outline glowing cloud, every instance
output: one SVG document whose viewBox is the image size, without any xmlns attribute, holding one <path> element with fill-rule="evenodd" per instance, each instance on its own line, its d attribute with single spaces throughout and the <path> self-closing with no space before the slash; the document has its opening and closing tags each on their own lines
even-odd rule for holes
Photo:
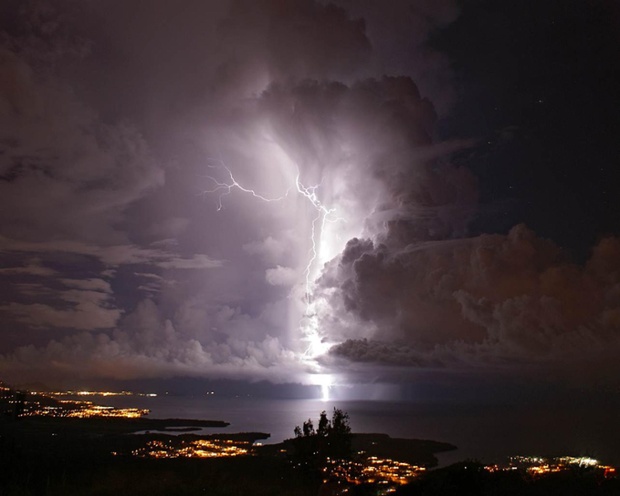
<svg viewBox="0 0 620 496">
<path fill-rule="evenodd" d="M 230 169 L 222 160 L 218 165 L 209 165 L 209 168 L 218 168 L 225 171 L 226 180 L 220 180 L 210 175 L 206 177 L 216 185 L 212 188 L 205 190 L 204 194 L 214 194 L 217 198 L 217 211 L 223 210 L 223 197 L 228 196 L 235 189 L 250 195 L 260 201 L 267 202 L 278 202 L 285 199 L 293 188 L 296 193 L 307 200 L 315 213 L 312 217 L 309 232 L 299 234 L 309 239 L 310 249 L 307 255 L 307 261 L 303 270 L 304 280 L 304 293 L 303 298 L 305 309 L 300 320 L 300 333 L 302 340 L 307 343 L 303 356 L 304 360 L 312 363 L 313 367 L 318 367 L 314 361 L 316 357 L 326 352 L 329 348 L 329 344 L 325 343 L 320 335 L 318 327 L 317 308 L 313 299 L 314 281 L 319 273 L 318 262 L 327 262 L 326 252 L 331 249 L 331 256 L 334 255 L 333 241 L 329 240 L 325 232 L 326 223 L 345 222 L 345 220 L 336 216 L 337 208 L 327 206 L 321 201 L 319 192 L 320 184 L 307 186 L 301 181 L 299 167 L 295 165 L 294 184 L 282 195 L 278 197 L 268 197 L 258 193 L 255 189 L 244 186 L 237 180 Z M 295 270 L 279 266 L 275 269 L 267 269 L 267 279 L 270 284 L 277 285 L 286 285 L 295 278 Z M 298 301 L 292 304 L 297 305 Z"/>
</svg>

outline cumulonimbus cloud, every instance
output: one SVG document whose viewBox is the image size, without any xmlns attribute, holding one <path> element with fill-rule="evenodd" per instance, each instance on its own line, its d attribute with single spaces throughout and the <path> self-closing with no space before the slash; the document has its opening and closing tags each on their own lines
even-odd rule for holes
<svg viewBox="0 0 620 496">
<path fill-rule="evenodd" d="M 450 161 L 450 154 L 469 144 L 436 141 L 436 108 L 426 95 L 435 87 L 443 112 L 450 106 L 449 64 L 423 42 L 434 27 L 453 21 L 459 13 L 452 0 L 419 3 L 417 10 L 398 0 L 392 13 L 366 1 L 343 8 L 308 0 L 290 2 L 239 0 L 228 2 L 190 2 L 180 11 L 169 2 L 93 4 L 76 9 L 68 2 L 43 10 L 28 4 L 2 25 L 0 100 L 0 169 L 1 275 L 12 290 L 1 294 L 0 308 L 25 337 L 0 358 L 0 374 L 75 375 L 124 378 L 181 375 L 283 380 L 310 372 L 302 358 L 300 321 L 307 301 L 312 301 L 321 341 L 335 345 L 320 363 L 329 372 L 330 364 L 395 365 L 412 368 L 507 365 L 517 371 L 524 361 L 567 364 L 583 351 L 618 350 L 620 249 L 617 238 L 602 239 L 585 265 L 570 264 L 559 248 L 520 225 L 508 233 L 469 237 L 468 224 L 476 214 L 478 195 L 475 175 Z M 296 179 L 315 188 L 319 204 L 336 210 L 313 245 L 309 237 L 317 215 L 316 206 L 296 190 Z M 221 211 L 212 184 L 229 178 L 225 168 L 264 197 L 285 198 L 278 202 L 263 202 L 239 189 L 227 191 Z M 420 85 L 407 75 L 385 76 L 403 66 L 394 45 L 416 63 Z M 41 325 L 50 331 L 49 339 L 38 338 Z M 315 247 L 315 264 L 307 269 Z M 420 28 L 411 37 L 410 24 Z"/>
<path fill-rule="evenodd" d="M 620 241 L 615 238 L 604 238 L 595 248 L 591 257 L 584 266 L 573 265 L 553 242 L 539 238 L 522 224 L 513 228 L 508 235 L 490 235 L 438 242 L 404 244 L 397 251 L 371 241 L 352 240 L 339 260 L 335 260 L 324 275 L 323 283 L 340 318 L 360 322 L 360 326 L 372 330 L 362 339 L 343 332 L 344 341 L 331 351 L 354 361 L 418 365 L 426 363 L 446 367 L 462 364 L 481 365 L 531 362 L 547 364 L 568 362 L 604 354 L 620 345 L 618 331 L 620 311 L 617 289 L 620 272 L 618 264 Z"/>
</svg>

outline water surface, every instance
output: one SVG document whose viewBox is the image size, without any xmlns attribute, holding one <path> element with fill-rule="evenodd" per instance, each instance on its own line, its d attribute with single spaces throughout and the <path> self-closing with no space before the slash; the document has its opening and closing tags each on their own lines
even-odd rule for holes
<svg viewBox="0 0 620 496">
<path fill-rule="evenodd" d="M 620 465 L 620 429 L 617 424 L 618 412 L 616 408 L 591 410 L 587 407 L 542 405 L 535 406 L 493 405 L 426 404 L 377 401 L 332 401 L 288 399 L 270 399 L 246 397 L 230 398 L 219 398 L 215 396 L 175 396 L 162 395 L 155 397 L 125 396 L 101 399 L 104 403 L 115 406 L 147 408 L 151 410 L 150 416 L 154 418 L 191 418 L 230 421 L 227 428 L 205 429 L 204 432 L 233 432 L 256 431 L 271 433 L 266 443 L 276 443 L 293 436 L 293 428 L 311 417 L 315 422 L 320 412 L 325 409 L 330 415 L 334 406 L 348 412 L 353 432 L 384 432 L 394 437 L 426 439 L 451 443 L 457 446 L 459 450 L 437 455 L 443 464 L 465 459 L 475 459 L 485 462 L 503 461 L 508 456 L 520 454 L 550 456 L 573 455 L 589 455 L 607 463 Z"/>
</svg>

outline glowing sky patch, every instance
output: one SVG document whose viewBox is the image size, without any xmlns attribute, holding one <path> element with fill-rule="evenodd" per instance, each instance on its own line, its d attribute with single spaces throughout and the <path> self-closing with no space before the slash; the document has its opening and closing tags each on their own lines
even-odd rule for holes
<svg viewBox="0 0 620 496">
<path fill-rule="evenodd" d="M 320 366 L 315 362 L 316 358 L 326 353 L 333 343 L 327 342 L 319 327 L 319 315 L 320 307 L 317 303 L 314 294 L 315 279 L 320 275 L 320 267 L 342 250 L 342 238 L 338 236 L 336 229 L 326 229 L 329 224 L 347 223 L 346 219 L 338 216 L 338 206 L 326 206 L 321 200 L 321 184 L 307 186 L 302 182 L 300 168 L 288 159 L 287 163 L 291 170 L 289 177 L 294 176 L 294 182 L 283 195 L 276 197 L 267 197 L 250 187 L 240 184 L 228 166 L 222 161 L 214 165 L 209 165 L 209 169 L 223 169 L 226 180 L 220 180 L 210 175 L 206 176 L 215 184 L 211 189 L 206 189 L 203 193 L 214 195 L 217 199 L 217 210 L 222 211 L 224 198 L 230 195 L 235 189 L 264 202 L 280 202 L 286 198 L 292 190 L 308 201 L 314 213 L 311 217 L 309 232 L 298 231 L 299 236 L 308 238 L 310 247 L 309 252 L 301 256 L 306 262 L 302 272 L 303 280 L 297 281 L 303 285 L 304 291 L 302 304 L 305 309 L 299 319 L 299 339 L 307 345 L 299 359 L 310 364 L 311 368 L 320 370 Z M 321 386 L 324 399 L 328 396 L 330 384 L 323 382 Z M 293 299 L 300 296 L 294 288 L 289 296 Z M 290 306 L 294 309 L 301 303 L 293 300 Z M 274 156 L 274 160 L 286 158 L 284 154 Z"/>
</svg>

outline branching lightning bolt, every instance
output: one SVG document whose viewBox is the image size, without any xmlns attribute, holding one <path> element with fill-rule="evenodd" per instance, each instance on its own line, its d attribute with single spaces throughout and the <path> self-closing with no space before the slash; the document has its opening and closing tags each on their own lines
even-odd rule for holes
<svg viewBox="0 0 620 496">
<path fill-rule="evenodd" d="M 317 216 L 312 220 L 311 235 L 311 255 L 305 269 L 305 276 L 306 280 L 305 287 L 306 306 L 305 317 L 309 322 L 309 326 L 303 329 L 305 336 L 309 343 L 304 353 L 304 358 L 311 358 L 322 351 L 321 340 L 318 327 L 318 319 L 312 295 L 312 288 L 311 273 L 312 267 L 318 255 L 317 248 L 317 224 L 319 224 L 319 234 L 323 233 L 326 221 L 334 222 L 342 219 L 332 217 L 337 210 L 334 208 L 327 208 L 319 199 L 317 195 L 317 190 L 320 185 L 308 186 L 304 186 L 300 180 L 299 169 L 295 179 L 297 191 L 303 196 L 308 199 L 317 211 Z"/>
<path fill-rule="evenodd" d="M 209 168 L 221 168 L 225 170 L 229 177 L 230 182 L 222 182 L 211 176 L 207 176 L 215 185 L 215 187 L 204 191 L 203 194 L 214 193 L 218 193 L 217 208 L 219 212 L 223 207 L 222 198 L 230 194 L 235 188 L 252 195 L 254 197 L 266 202 L 273 202 L 282 200 L 288 196 L 290 189 L 287 189 L 284 195 L 276 198 L 269 198 L 259 194 L 254 190 L 243 187 L 234 177 L 231 170 L 222 161 L 217 165 L 208 165 Z"/>
<path fill-rule="evenodd" d="M 295 181 L 298 193 L 307 198 L 317 211 L 317 216 L 313 219 L 311 233 L 311 240 L 312 244 L 311 253 L 311 257 L 305 269 L 306 283 L 306 297 L 309 301 L 311 294 L 311 269 L 318 255 L 317 251 L 316 240 L 317 236 L 316 229 L 317 222 L 320 222 L 319 234 L 323 232 L 326 221 L 336 221 L 340 219 L 330 217 L 335 213 L 336 209 L 324 206 L 317 196 L 316 192 L 320 184 L 306 187 L 301 183 L 298 170 Z"/>
<path fill-rule="evenodd" d="M 325 206 L 318 197 L 317 192 L 321 184 L 306 186 L 301 182 L 299 168 L 297 167 L 295 182 L 295 188 L 297 192 L 308 200 L 315 209 L 317 214 L 312 221 L 310 238 L 311 242 L 310 257 L 304 271 L 305 279 L 305 294 L 306 310 L 304 316 L 309 322 L 309 326 L 300 326 L 309 344 L 304 353 L 304 358 L 309 359 L 320 353 L 321 343 L 318 327 L 318 319 L 312 296 L 313 291 L 312 268 L 318 256 L 317 239 L 323 232 L 327 222 L 335 222 L 344 220 L 335 216 L 336 209 Z M 284 195 L 272 198 L 261 195 L 254 190 L 241 185 L 235 178 L 232 172 L 222 160 L 216 160 L 216 165 L 210 164 L 210 168 L 224 169 L 228 178 L 223 182 L 211 176 L 206 177 L 216 185 L 211 189 L 203 191 L 206 193 L 218 193 L 217 210 L 223 210 L 223 197 L 229 195 L 235 188 L 264 202 L 275 202 L 283 200 L 289 195 L 291 188 L 287 189 Z"/>
</svg>

